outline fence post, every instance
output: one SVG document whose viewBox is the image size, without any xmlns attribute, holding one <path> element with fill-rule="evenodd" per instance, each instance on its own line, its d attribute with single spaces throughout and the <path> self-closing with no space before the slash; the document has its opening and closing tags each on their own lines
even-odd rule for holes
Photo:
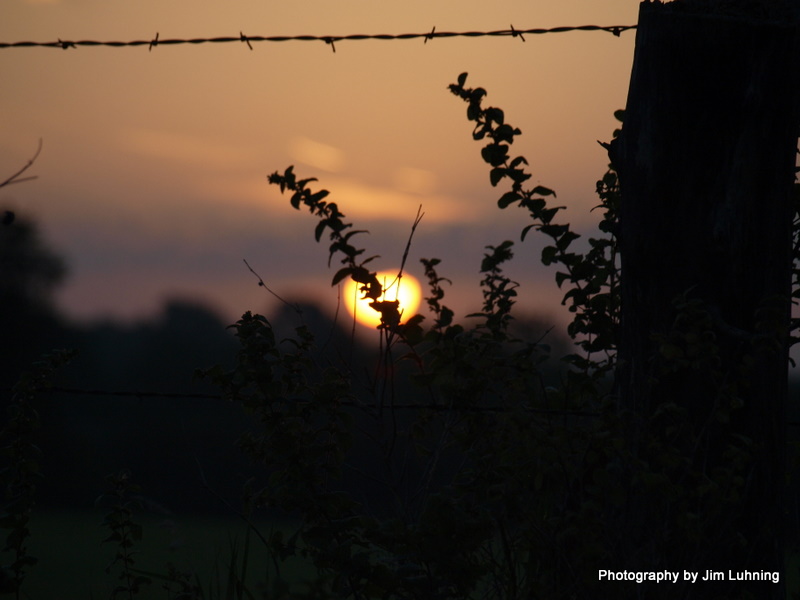
<svg viewBox="0 0 800 600">
<path fill-rule="evenodd" d="M 707 11 L 715 4 L 685 1 L 668 4 L 646 1 L 641 4 L 633 67 L 622 133 L 609 152 L 621 178 L 620 241 L 622 266 L 622 312 L 619 351 L 620 404 L 646 422 L 663 403 L 674 402 L 685 408 L 696 431 L 708 434 L 707 426 L 720 408 L 715 391 L 721 383 L 710 372 L 689 367 L 667 377 L 659 370 L 666 360 L 662 337 L 672 329 L 677 314 L 674 301 L 682 295 L 699 300 L 710 325 L 708 333 L 718 348 L 719 373 L 741 373 L 742 360 L 756 360 L 736 392 L 744 407 L 734 415 L 729 431 L 752 439 L 755 456 L 735 527 L 748 540 L 747 550 L 705 548 L 723 564 L 669 565 L 674 569 L 739 569 L 781 571 L 783 580 L 782 508 L 787 384 L 787 346 L 785 338 L 771 350 L 760 350 L 769 326 L 788 328 L 792 257 L 793 182 L 798 128 L 798 30 L 794 21 L 769 20 Z M 782 585 L 765 588 L 756 586 L 756 598 L 782 597 Z M 726 459 L 711 448 L 706 455 L 711 470 Z M 707 436 L 712 446 L 725 440 Z M 744 583 L 735 589 L 743 590 L 754 584 Z M 692 8 L 701 3 L 706 11 Z"/>
</svg>

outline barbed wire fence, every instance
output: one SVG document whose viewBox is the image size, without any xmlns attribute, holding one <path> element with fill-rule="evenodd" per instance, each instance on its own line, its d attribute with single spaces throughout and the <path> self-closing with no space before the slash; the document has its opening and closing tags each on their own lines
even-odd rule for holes
<svg viewBox="0 0 800 600">
<path fill-rule="evenodd" d="M 255 42 L 286 42 L 305 41 L 324 42 L 336 51 L 335 43 L 344 41 L 389 40 L 422 40 L 426 43 L 434 39 L 496 37 L 513 37 L 525 41 L 525 35 L 537 35 L 555 33 L 601 31 L 620 37 L 621 33 L 636 29 L 636 25 L 599 26 L 595 25 L 569 26 L 562 26 L 547 28 L 515 29 L 512 24 L 509 29 L 489 31 L 437 31 L 435 26 L 427 33 L 379 34 L 313 35 L 247 36 L 241 30 L 238 36 L 228 36 L 205 38 L 172 38 L 160 39 L 158 31 L 152 39 L 123 41 L 75 40 L 58 40 L 47 42 L 30 41 L 8 42 L 0 42 L 0 49 L 44 47 L 48 48 L 73 49 L 80 47 L 134 47 L 147 46 L 150 51 L 157 46 L 196 45 L 211 43 L 244 43 L 251 51 Z"/>
<path fill-rule="evenodd" d="M 140 391 L 101 389 L 92 389 L 54 386 L 37 389 L 37 394 L 91 397 L 102 397 L 106 399 L 117 399 L 128 398 L 143 401 L 149 399 L 226 401 L 231 399 L 221 394 L 193 392 Z M 451 406 L 428 403 L 402 403 L 391 406 L 395 410 L 426 410 L 434 412 L 491 413 L 508 413 L 518 408 L 526 412 L 548 416 L 573 416 L 599 418 L 603 414 L 599 412 L 562 409 L 549 409 L 527 406 L 512 408 L 504 406 L 472 406 L 455 408 Z M 370 411 L 376 411 L 379 407 L 377 403 L 349 401 L 341 401 L 338 406 Z M 12 394 L 16 391 L 12 388 L 0 388 L 1 392 Z"/>
</svg>

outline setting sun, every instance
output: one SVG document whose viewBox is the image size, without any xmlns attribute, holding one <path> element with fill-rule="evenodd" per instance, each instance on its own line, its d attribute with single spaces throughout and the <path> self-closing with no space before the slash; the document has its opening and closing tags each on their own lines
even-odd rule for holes
<svg viewBox="0 0 800 600">
<path fill-rule="evenodd" d="M 384 289 L 384 293 L 378 300 L 399 301 L 399 307 L 402 322 L 415 314 L 420 303 L 422 294 L 419 281 L 406 273 L 399 282 L 395 280 L 397 273 L 390 271 L 382 271 L 377 273 L 377 277 Z M 359 288 L 363 285 L 349 279 L 343 286 L 343 296 L 345 305 L 350 313 L 359 323 L 375 329 L 380 323 L 380 313 L 370 306 L 370 299 L 363 299 L 363 294 Z"/>
</svg>

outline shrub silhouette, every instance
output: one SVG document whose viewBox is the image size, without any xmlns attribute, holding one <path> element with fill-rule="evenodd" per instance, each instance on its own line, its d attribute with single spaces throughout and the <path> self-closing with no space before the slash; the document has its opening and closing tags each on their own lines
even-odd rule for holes
<svg viewBox="0 0 800 600">
<path fill-rule="evenodd" d="M 228 401 L 240 406 L 249 419 L 236 444 L 252 462 L 252 478 L 245 484 L 242 515 L 274 560 L 262 571 L 264 598 L 563 599 L 614 596 L 620 598 L 669 598 L 689 596 L 687 581 L 666 585 L 598 582 L 598 570 L 653 572 L 691 568 L 745 542 L 734 525 L 741 517 L 753 445 L 721 418 L 706 432 L 685 427 L 685 408 L 668 402 L 652 415 L 638 415 L 619 407 L 613 383 L 620 304 L 616 231 L 620 198 L 617 174 L 611 166 L 597 183 L 600 234 L 587 240 L 585 253 L 574 249 L 579 235 L 559 220 L 563 207 L 550 205 L 556 192 L 539 184 L 528 189 L 527 160 L 510 152 L 519 130 L 508 123 L 502 109 L 483 106 L 487 90 L 467 87 L 465 72 L 448 89 L 464 102 L 493 187 L 508 185 L 497 201 L 499 208 L 520 207 L 531 217 L 520 236 L 545 235 L 542 263 L 556 266 L 555 280 L 573 317 L 567 329 L 575 351 L 553 357 L 544 330 L 532 333 L 513 328 L 518 285 L 504 271 L 516 248 L 510 239 L 488 246 L 481 262 L 481 307 L 460 324 L 446 303 L 448 281 L 437 258 L 424 258 L 430 316 L 417 315 L 400 324 L 396 303 L 372 303 L 381 316 L 380 347 L 371 364 L 363 355 L 321 351 L 326 344 L 302 318 L 289 336 L 262 315 L 246 312 L 232 327 L 239 345 L 233 366 L 222 365 L 202 371 Z M 331 283 L 350 278 L 360 284 L 364 297 L 376 300 L 383 291 L 364 249 L 354 244 L 363 230 L 354 229 L 327 190 L 312 191 L 313 178 L 299 179 L 291 167 L 268 176 L 298 210 L 305 208 L 318 220 L 313 234 L 318 243 L 327 233 L 329 263 L 338 260 Z M 708 310 L 688 297 L 675 298 L 676 321 L 664 337 L 656 377 L 668 378 L 686 369 L 714 369 L 717 346 L 708 332 Z M 130 505 L 121 493 L 110 526 L 124 526 L 124 543 L 138 536 Z M 118 553 L 124 583 L 119 592 L 134 595 L 144 583 L 125 550 Z M 189 578 L 172 570 L 165 577 L 178 597 L 203 595 Z M 228 597 L 255 596 L 233 557 Z M 727 460 L 715 469 L 704 468 L 709 435 Z M 260 514 L 282 524 L 265 533 L 252 525 Z M 16 544 L 17 562 L 12 570 L 18 590 L 26 556 Z M 736 409 L 730 381 L 719 378 L 718 392 Z M 305 577 L 291 578 L 286 572 L 300 561 L 308 566 Z M 718 592 L 734 598 L 746 597 L 721 584 Z M 13 522 L 20 539 L 26 520 Z M 554 357 L 567 368 L 551 368 Z"/>
<path fill-rule="evenodd" d="M 567 287 L 565 300 L 575 314 L 569 332 L 582 352 L 566 356 L 570 368 L 556 387 L 544 379 L 549 350 L 541 341 L 544 330 L 533 340 L 518 339 L 511 331 L 517 284 L 502 271 L 515 252 L 511 240 L 489 247 L 481 264 L 483 303 L 469 325 L 459 325 L 445 303 L 447 279 L 439 274 L 438 259 L 423 259 L 430 288 L 431 325 L 420 314 L 400 325 L 390 307 L 374 306 L 382 314 L 380 367 L 365 379 L 350 365 L 312 360 L 316 340 L 302 324 L 290 339 L 280 340 L 268 319 L 248 312 L 233 326 L 241 345 L 235 369 L 209 372 L 230 400 L 241 403 L 257 424 L 238 443 L 267 474 L 249 486 L 246 507 L 294 518 L 300 525 L 292 534 L 275 533 L 267 540 L 276 557 L 304 557 L 313 563 L 319 577 L 306 591 L 324 589 L 329 597 L 466 598 L 585 597 L 596 592 L 597 561 L 614 554 L 615 535 L 609 513 L 625 503 L 625 445 L 620 422 L 611 409 L 609 374 L 615 362 L 614 325 L 618 317 L 614 231 L 618 190 L 613 169 L 598 182 L 605 238 L 590 240 L 588 254 L 569 250 L 578 234 L 554 220 L 561 207 L 550 207 L 546 199 L 556 194 L 543 186 L 524 189 L 526 159 L 507 154 L 519 130 L 508 125 L 501 109 L 482 107 L 485 90 L 465 88 L 466 73 L 450 89 L 468 103 L 468 118 L 476 123 L 473 139 L 490 141 L 482 150 L 493 186 L 508 178 L 512 188 L 499 199 L 501 209 L 518 203 L 534 221 L 521 232 L 523 237 L 533 229 L 553 239 L 541 259 L 561 266 L 556 282 Z M 357 233 L 326 190 L 312 191 L 313 179 L 299 179 L 291 167 L 268 178 L 291 196 L 291 205 L 317 216 L 316 241 L 330 233 L 329 262 L 341 260 L 333 285 L 348 276 L 360 284 L 366 297 L 375 298 L 381 291 L 362 249 L 352 244 Z M 376 458 L 370 470 L 352 468 L 367 451 Z M 361 496 L 352 489 L 384 489 L 381 495 Z M 344 490 L 342 482 L 360 478 L 363 485 Z M 288 588 L 277 574 L 275 593 Z M 302 595 L 304 587 L 289 587 L 293 596 Z"/>
</svg>

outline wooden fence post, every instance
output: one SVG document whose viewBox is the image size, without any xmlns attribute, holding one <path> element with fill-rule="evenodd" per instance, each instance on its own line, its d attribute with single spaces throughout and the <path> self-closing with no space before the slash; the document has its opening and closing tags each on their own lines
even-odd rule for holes
<svg viewBox="0 0 800 600">
<path fill-rule="evenodd" d="M 623 131 L 609 152 L 620 177 L 622 195 L 619 237 L 622 265 L 622 312 L 619 351 L 620 404 L 645 424 L 665 402 L 681 405 L 698 436 L 705 435 L 708 472 L 730 459 L 721 454 L 726 435 L 738 434 L 752 440 L 754 456 L 739 513 L 731 526 L 748 540 L 746 549 L 706 548 L 706 563 L 669 565 L 673 570 L 736 569 L 779 571 L 784 579 L 782 530 L 787 360 L 786 328 L 789 322 L 792 252 L 793 183 L 798 130 L 799 28 L 792 22 L 709 10 L 715 3 L 686 1 L 669 4 L 642 2 Z M 692 356 L 687 336 L 665 344 L 681 313 L 674 301 L 682 297 L 696 302 L 705 351 L 714 346 L 718 355 L 709 363 Z M 729 409 L 731 396 L 743 401 L 743 408 L 733 411 L 728 430 L 720 426 L 720 411 Z M 757 598 L 782 597 L 783 585 L 754 586 Z M 733 589 L 744 590 L 754 584 L 744 582 Z M 699 588 L 691 594 L 710 598 Z M 708 558 L 717 552 L 719 564 Z M 729 399 L 720 401 L 720 388 Z"/>
</svg>

